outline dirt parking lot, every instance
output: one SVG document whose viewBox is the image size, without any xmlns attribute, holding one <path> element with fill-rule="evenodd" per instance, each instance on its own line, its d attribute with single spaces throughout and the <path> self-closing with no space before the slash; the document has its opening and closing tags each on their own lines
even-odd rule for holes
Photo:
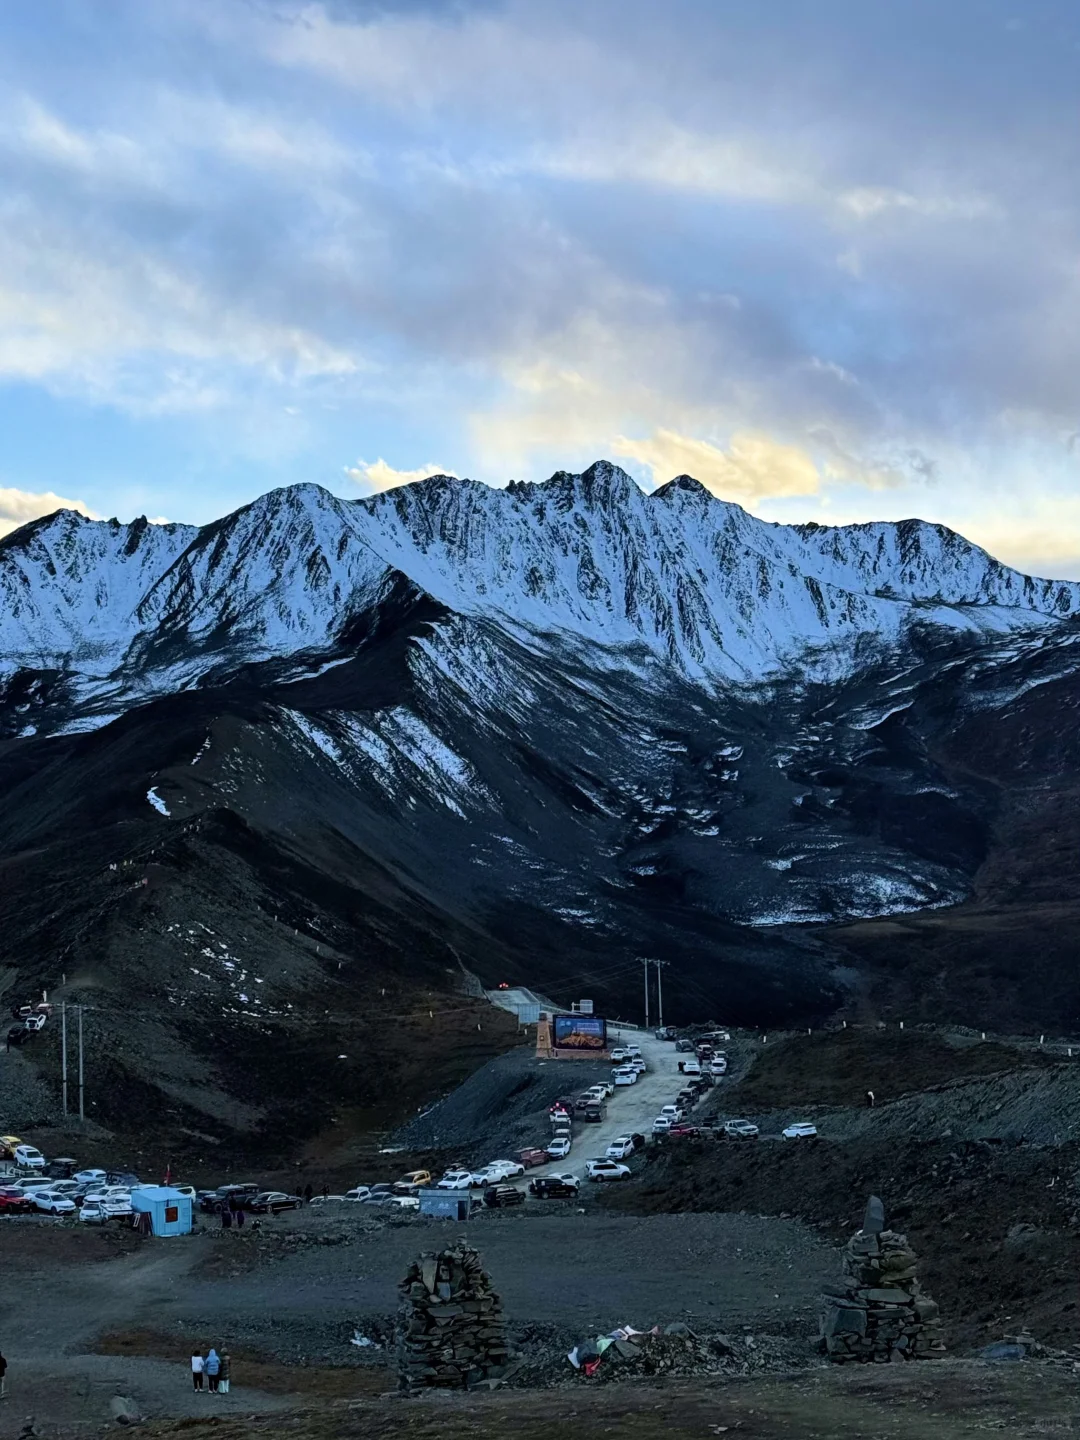
<svg viewBox="0 0 1080 1440">
<path fill-rule="evenodd" d="M 192 1344 L 225 1346 L 251 1360 L 236 1367 L 232 1395 L 215 1400 L 216 1414 L 277 1410 L 298 1392 L 342 1393 L 324 1377 L 338 1367 L 362 1364 L 364 1354 L 349 1343 L 355 1327 L 385 1329 L 397 1305 L 396 1285 L 409 1260 L 458 1236 L 466 1227 L 428 1220 L 349 1218 L 309 1212 L 272 1221 L 260 1236 L 208 1229 L 192 1237 L 144 1242 L 128 1250 L 92 1234 L 47 1225 L 0 1224 L 0 1260 L 4 1275 L 3 1348 L 8 1360 L 11 1401 L 0 1417 L 0 1437 L 20 1433 L 13 1420 L 33 1413 L 41 1426 L 100 1422 L 115 1391 L 133 1394 L 147 1414 L 162 1417 L 205 1413 L 207 1397 L 192 1394 L 187 1365 Z M 632 1216 L 567 1210 L 543 1213 L 536 1211 L 489 1214 L 468 1223 L 468 1232 L 503 1293 L 510 1326 L 546 1321 L 585 1335 L 626 1321 L 642 1327 L 661 1321 L 693 1320 L 717 1329 L 808 1335 L 820 1282 L 835 1272 L 835 1254 L 800 1222 L 735 1215 Z M 275 1368 L 302 1381 L 271 1385 Z M 365 1378 L 355 1370 L 355 1392 L 364 1393 Z"/>
</svg>

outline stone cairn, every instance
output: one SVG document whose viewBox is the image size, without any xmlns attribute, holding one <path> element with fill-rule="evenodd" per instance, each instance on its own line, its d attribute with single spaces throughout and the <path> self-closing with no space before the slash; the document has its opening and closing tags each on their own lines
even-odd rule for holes
<svg viewBox="0 0 1080 1440">
<path fill-rule="evenodd" d="M 402 1303 L 399 1319 L 398 1348 L 400 1387 L 406 1391 L 426 1386 L 467 1388 L 496 1380 L 505 1373 L 509 1360 L 500 1296 L 494 1291 L 476 1250 L 462 1240 L 453 1248 L 423 1255 L 410 1268 L 400 1287 Z"/>
<path fill-rule="evenodd" d="M 917 1258 L 902 1234 L 886 1229 L 883 1203 L 876 1197 L 869 1198 L 862 1229 L 853 1236 L 842 1254 L 843 1279 L 824 1293 L 820 1341 L 825 1352 L 834 1362 L 883 1362 L 935 1358 L 944 1353 L 937 1303 L 922 1293 L 916 1276 Z"/>
</svg>

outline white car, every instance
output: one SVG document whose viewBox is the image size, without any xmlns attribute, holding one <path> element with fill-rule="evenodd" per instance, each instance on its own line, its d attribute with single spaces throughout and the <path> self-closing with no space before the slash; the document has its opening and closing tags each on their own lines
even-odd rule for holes
<svg viewBox="0 0 1080 1440">
<path fill-rule="evenodd" d="M 666 1117 L 673 1123 L 677 1123 L 685 1118 L 685 1113 L 682 1107 L 674 1104 L 670 1104 L 662 1107 L 660 1114 L 662 1117 Z"/>
<path fill-rule="evenodd" d="M 639 1045 L 635 1043 L 628 1043 L 625 1048 L 629 1058 L 640 1058 L 641 1054 L 641 1050 Z"/>
<path fill-rule="evenodd" d="M 358 1203 L 364 1201 L 370 1193 L 370 1187 L 364 1185 L 360 1185 L 351 1189 L 346 1192 L 344 1197 L 345 1201 L 354 1202 Z"/>
<path fill-rule="evenodd" d="M 84 1201 L 78 1215 L 80 1222 L 91 1223 L 104 1223 L 109 1217 L 100 1203 L 96 1201 Z"/>
<path fill-rule="evenodd" d="M 34 1032 L 39 1031 L 45 1026 L 47 1018 L 46 1014 L 32 1014 L 24 1018 L 23 1025 L 26 1030 Z"/>
<path fill-rule="evenodd" d="M 721 1076 L 727 1073 L 728 1063 L 725 1057 L 713 1057 L 708 1063 L 706 1067 L 707 1072 L 715 1076 Z"/>
<path fill-rule="evenodd" d="M 586 1093 L 594 1095 L 601 1100 L 608 1098 L 614 1091 L 613 1081 L 607 1080 L 598 1083 L 591 1087 Z"/>
<path fill-rule="evenodd" d="M 508 1160 L 496 1160 L 487 1164 L 481 1173 L 489 1175 L 497 1181 L 512 1178 L 517 1178 L 524 1175 L 526 1169 L 520 1163 Z"/>
<path fill-rule="evenodd" d="M 120 1187 L 111 1187 L 106 1190 L 92 1192 L 84 1198 L 84 1204 L 88 1202 L 99 1204 L 108 1217 L 132 1213 L 130 1192 Z"/>
<path fill-rule="evenodd" d="M 79 1185 L 97 1185 L 106 1181 L 106 1171 L 99 1168 L 90 1168 L 76 1173 L 73 1178 Z"/>
<path fill-rule="evenodd" d="M 453 1191 L 466 1191 L 474 1187 L 474 1178 L 472 1172 L 461 1170 L 447 1172 L 437 1183 L 436 1188 Z"/>
<path fill-rule="evenodd" d="M 615 1086 L 626 1086 L 636 1084 L 638 1079 L 638 1072 L 628 1066 L 615 1071 L 612 1076 Z"/>
<path fill-rule="evenodd" d="M 757 1138 L 759 1134 L 759 1128 L 751 1122 L 744 1120 L 734 1120 L 724 1123 L 723 1132 L 729 1139 L 746 1139 Z"/>
<path fill-rule="evenodd" d="M 654 1119 L 652 1126 L 652 1132 L 655 1134 L 667 1133 L 675 1122 L 672 1117 L 665 1115 L 660 1115 Z"/>
<path fill-rule="evenodd" d="M 34 1191 L 32 1197 L 35 1208 L 44 1213 L 60 1215 L 73 1214 L 76 1209 L 74 1202 L 65 1195 L 57 1193 L 51 1190 Z"/>
<path fill-rule="evenodd" d="M 561 1136 L 553 1139 L 547 1147 L 547 1154 L 554 1160 L 565 1158 L 569 1154 L 571 1147 L 571 1142 L 569 1137 Z"/>
<path fill-rule="evenodd" d="M 26 1178 L 16 1181 L 6 1188 L 15 1189 L 30 1194 L 39 1190 L 52 1188 L 53 1182 L 46 1178 Z"/>
<path fill-rule="evenodd" d="M 580 1178 L 571 1173 L 559 1173 L 546 1178 L 557 1181 L 576 1190 L 580 1189 Z"/>
<path fill-rule="evenodd" d="M 634 1142 L 630 1136 L 621 1136 L 614 1139 L 608 1146 L 604 1154 L 607 1159 L 618 1161 L 624 1159 L 634 1153 Z"/>
<path fill-rule="evenodd" d="M 24 1168 L 43 1169 L 46 1164 L 45 1156 L 36 1148 L 27 1144 L 21 1144 L 15 1147 L 13 1154 L 16 1164 Z"/>
<path fill-rule="evenodd" d="M 648 1066 L 642 1057 L 637 1057 L 628 1062 L 627 1068 L 634 1070 L 639 1075 L 646 1072 Z"/>
<path fill-rule="evenodd" d="M 790 1125 L 782 1131 L 782 1136 L 787 1139 L 808 1138 L 817 1136 L 816 1126 L 810 1123 L 801 1122 Z"/>
<path fill-rule="evenodd" d="M 386 1203 L 389 1208 L 394 1208 L 403 1211 L 418 1211 L 420 1207 L 420 1201 L 418 1197 L 414 1196 L 390 1196 Z"/>
<path fill-rule="evenodd" d="M 701 1067 L 700 1062 L 696 1059 L 688 1059 L 680 1063 L 679 1068 L 680 1072 L 685 1076 L 700 1076 L 701 1072 Z"/>
<path fill-rule="evenodd" d="M 610 1057 L 613 1062 L 623 1062 L 630 1058 L 628 1050 L 623 1047 L 619 1047 L 610 1051 Z"/>
<path fill-rule="evenodd" d="M 630 1178 L 631 1172 L 628 1166 L 606 1159 L 590 1160 L 586 1162 L 586 1171 L 588 1179 L 593 1182 L 610 1181 L 619 1181 Z"/>
</svg>

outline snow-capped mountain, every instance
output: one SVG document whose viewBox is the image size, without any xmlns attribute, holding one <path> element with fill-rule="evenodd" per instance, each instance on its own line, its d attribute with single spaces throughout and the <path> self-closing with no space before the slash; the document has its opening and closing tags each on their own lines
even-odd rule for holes
<svg viewBox="0 0 1080 1440">
<path fill-rule="evenodd" d="M 117 1002 L 94 1010 L 117 1074 L 184 1111 L 189 1127 L 305 1128 L 314 1091 L 325 1112 L 391 1091 L 396 1044 L 354 1044 L 374 1013 L 426 1015 L 467 971 L 628 1014 L 637 1002 L 641 954 L 670 959 L 664 994 L 673 1014 L 775 1025 L 827 1013 L 851 983 L 866 984 L 919 917 L 927 924 L 926 1004 L 972 1024 L 973 996 L 1041 1017 L 1067 1003 L 1048 958 L 1080 938 L 1061 918 L 1073 785 L 1080 791 L 1080 586 L 1018 575 L 945 528 L 916 521 L 831 528 L 765 524 L 684 476 L 646 496 L 616 467 L 500 489 L 440 476 L 353 503 L 309 485 L 276 491 L 206 527 L 122 525 L 61 512 L 0 540 L 0 929 L 36 988 L 54 989 L 60 974 L 89 976 Z M 998 942 L 998 913 L 964 916 L 1002 894 L 1040 896 Z M 283 1112 L 281 1056 L 299 1044 L 308 1083 Z M 852 921 L 870 956 L 854 965 L 826 926 Z M 1023 967 L 1010 959 L 1027 934 L 1042 937 Z M 342 1063 L 357 1050 L 378 1060 L 354 1075 Z"/>
<path fill-rule="evenodd" d="M 9 676 L 18 670 L 62 672 L 80 694 L 138 699 L 196 682 L 207 667 L 287 657 L 300 651 L 332 650 L 399 576 L 457 614 L 490 619 L 520 632 L 608 650 L 629 664 L 638 651 L 704 683 L 750 683 L 795 672 L 828 679 L 846 677 L 917 625 L 994 634 L 1051 625 L 1080 609 L 1080 585 L 1023 577 L 946 528 L 915 521 L 834 528 L 770 525 L 717 498 L 685 475 L 647 496 L 619 468 L 600 462 L 579 476 L 559 473 L 543 484 L 512 484 L 504 490 L 438 476 L 366 500 L 347 502 L 311 485 L 279 490 L 202 529 L 92 521 L 68 511 L 30 525 L 0 541 L 0 664 Z"/>
</svg>

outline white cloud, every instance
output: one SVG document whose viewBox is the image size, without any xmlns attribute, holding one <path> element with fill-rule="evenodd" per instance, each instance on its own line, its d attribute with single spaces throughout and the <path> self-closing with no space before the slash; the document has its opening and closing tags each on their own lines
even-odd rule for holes
<svg viewBox="0 0 1080 1440">
<path fill-rule="evenodd" d="M 99 518 L 82 500 L 65 498 L 52 492 L 35 493 L 9 487 L 0 487 L 0 535 L 5 535 L 30 521 L 60 509 L 74 510 L 90 518 Z"/>
<path fill-rule="evenodd" d="M 615 454 L 647 464 L 657 484 L 681 474 L 690 474 L 720 498 L 747 503 L 770 497 L 816 494 L 822 480 L 812 458 L 801 448 L 778 442 L 765 435 L 735 434 L 726 450 L 703 440 L 694 439 L 665 429 L 658 429 L 648 439 L 632 440 L 619 436 L 614 443 Z"/>
<path fill-rule="evenodd" d="M 360 459 L 354 467 L 344 467 L 346 476 L 372 493 L 383 491 L 437 475 L 455 473 L 441 466 L 428 465 L 409 470 L 398 470 L 380 458 L 371 464 Z"/>
</svg>

